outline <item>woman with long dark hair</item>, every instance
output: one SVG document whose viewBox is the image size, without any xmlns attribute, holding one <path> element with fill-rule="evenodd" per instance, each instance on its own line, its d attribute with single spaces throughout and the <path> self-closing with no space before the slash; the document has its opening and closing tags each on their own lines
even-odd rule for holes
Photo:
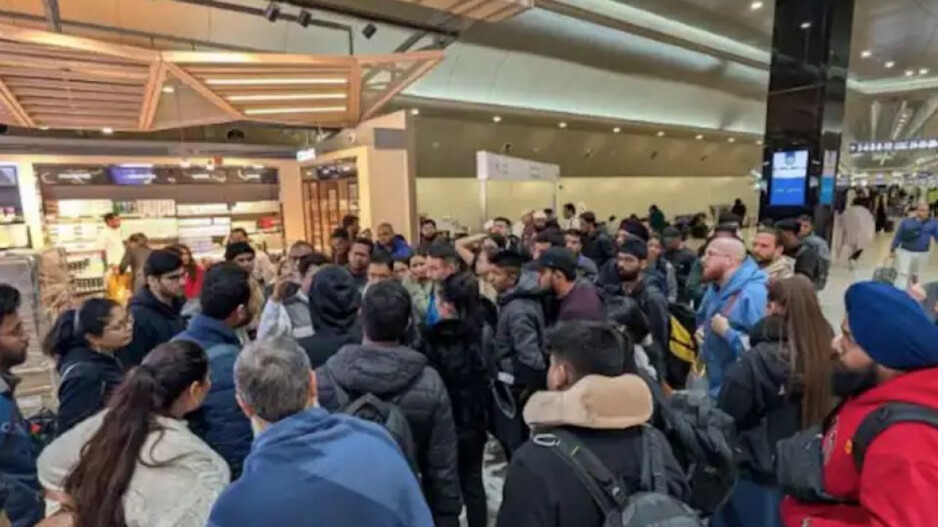
<svg viewBox="0 0 938 527">
<path fill-rule="evenodd" d="M 492 333 L 494 309 L 480 294 L 478 281 L 469 273 L 463 272 L 450 276 L 437 285 L 435 298 L 440 319 L 435 325 L 424 328 L 422 343 L 424 352 L 432 365 L 440 374 L 449 393 L 458 436 L 458 452 L 460 481 L 466 507 L 469 527 L 485 527 L 488 515 L 486 498 L 482 477 L 482 463 L 487 434 L 487 420 L 486 403 L 488 390 L 487 375 L 487 343 Z"/>
<path fill-rule="evenodd" d="M 71 514 L 76 527 L 186 526 L 204 526 L 212 506 L 231 478 L 226 462 L 189 430 L 184 416 L 200 407 L 211 387 L 208 360 L 202 348 L 192 342 L 178 341 L 160 345 L 147 355 L 141 365 L 132 369 L 114 394 L 107 409 L 86 420 L 56 440 L 44 450 L 38 461 L 39 479 L 48 492 L 52 507 L 59 506 L 58 514 Z"/>
<path fill-rule="evenodd" d="M 123 378 L 123 370 L 114 353 L 131 343 L 133 331 L 133 322 L 126 310 L 114 301 L 100 298 L 87 299 L 78 309 L 67 311 L 61 314 L 43 341 L 43 352 L 56 360 L 59 379 L 58 397 L 59 405 L 57 420 L 59 434 L 63 433 L 78 423 L 100 411 L 104 406 L 110 394 Z"/>
<path fill-rule="evenodd" d="M 750 348 L 727 371 L 718 400 L 719 408 L 734 418 L 737 430 L 737 453 L 741 475 L 731 500 L 714 518 L 712 523 L 715 527 L 774 526 L 782 524 L 778 513 L 781 495 L 776 483 L 774 455 L 777 442 L 813 425 L 821 423 L 831 410 L 834 402 L 829 380 L 831 375 L 831 344 L 834 332 L 822 313 L 813 284 L 805 276 L 796 276 L 770 283 L 767 316 L 754 327 L 750 334 Z"/>
<path fill-rule="evenodd" d="M 185 296 L 188 301 L 198 297 L 201 291 L 205 272 L 204 268 L 196 262 L 189 247 L 183 244 L 177 244 L 169 248 L 178 252 L 183 262 L 183 267 L 186 273 L 186 278 L 184 288 Z"/>
</svg>

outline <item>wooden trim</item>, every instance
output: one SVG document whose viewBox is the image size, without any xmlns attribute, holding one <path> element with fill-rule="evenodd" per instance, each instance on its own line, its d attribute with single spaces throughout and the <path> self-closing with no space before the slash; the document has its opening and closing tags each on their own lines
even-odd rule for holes
<svg viewBox="0 0 938 527">
<path fill-rule="evenodd" d="M 425 60 L 442 60 L 446 54 L 441 50 L 426 50 L 422 51 L 392 54 L 372 55 L 365 55 L 356 57 L 361 66 L 374 66 L 383 64 L 418 61 Z"/>
<path fill-rule="evenodd" d="M 361 113 L 362 101 L 362 73 L 360 65 L 353 69 L 349 77 L 349 84 L 350 90 L 348 96 L 348 106 L 347 111 L 348 117 L 351 122 L 358 122 Z"/>
<path fill-rule="evenodd" d="M 98 40 L 26 28 L 0 23 L 0 39 L 51 46 L 59 47 L 124 58 L 137 62 L 149 63 L 158 59 L 160 52 L 137 47 L 110 43 Z"/>
<path fill-rule="evenodd" d="M 133 86 L 138 90 L 142 89 L 146 76 L 145 74 L 136 79 L 132 79 L 121 77 L 106 77 L 91 74 L 50 69 L 29 69 L 4 67 L 0 64 L 0 77 L 5 77 L 9 80 L 9 77 L 18 77 L 48 81 L 63 80 L 68 81 L 75 80 L 108 84 L 118 84 L 126 86 Z"/>
<path fill-rule="evenodd" d="M 35 127 L 35 124 L 30 115 L 22 107 L 11 90 L 6 85 L 1 78 L 0 80 L 0 100 L 14 117 L 19 121 L 22 126 Z"/>
<path fill-rule="evenodd" d="M 11 85 L 18 97 L 27 105 L 28 98 L 36 98 L 31 104 L 39 104 L 38 100 L 49 101 L 107 101 L 114 104 L 124 103 L 139 106 L 142 101 L 142 97 L 139 93 L 129 94 L 104 91 L 88 91 L 78 90 L 73 87 L 67 88 L 63 85 L 60 89 L 49 89 L 56 87 L 45 85 L 41 88 L 23 88 Z"/>
<path fill-rule="evenodd" d="M 361 120 L 366 120 L 371 117 L 393 97 L 413 82 L 435 66 L 442 58 L 421 63 L 415 63 L 410 72 L 400 78 L 389 86 L 363 113 Z"/>
<path fill-rule="evenodd" d="M 137 99 L 142 99 L 141 89 L 139 85 L 131 84 L 100 83 L 69 80 L 65 80 L 57 77 L 48 79 L 24 77 L 11 78 L 7 75 L 6 80 L 9 87 L 18 92 L 23 89 L 51 89 L 74 93 L 78 92 L 132 95 Z M 0 76 L 4 76 L 6 72 L 0 71 Z"/>
<path fill-rule="evenodd" d="M 222 65 L 224 64 L 241 65 L 257 64 L 262 66 L 279 65 L 292 65 L 353 66 L 355 62 L 355 57 L 345 56 L 325 56 L 290 54 L 259 53 L 215 52 L 161 51 L 162 61 L 170 63 L 181 64 Z"/>
<path fill-rule="evenodd" d="M 184 70 L 178 65 L 171 62 L 164 62 L 165 67 L 171 74 L 224 111 L 237 119 L 245 119 L 244 115 L 224 99 L 213 92 L 197 79 Z"/>
<path fill-rule="evenodd" d="M 18 99 L 23 107 L 27 109 L 31 112 L 39 110 L 43 108 L 53 109 L 60 108 L 94 108 L 123 110 L 139 112 L 141 105 L 139 101 L 113 101 L 106 98 L 99 98 L 91 100 L 77 100 L 57 98 L 43 98 L 25 97 L 21 94 L 17 93 Z"/>
<path fill-rule="evenodd" d="M 142 107 L 140 108 L 139 127 L 142 132 L 150 129 L 162 94 L 162 88 L 166 75 L 166 69 L 161 62 L 154 62 L 150 68 L 149 76 L 147 84 L 144 90 L 144 95 Z"/>
</svg>

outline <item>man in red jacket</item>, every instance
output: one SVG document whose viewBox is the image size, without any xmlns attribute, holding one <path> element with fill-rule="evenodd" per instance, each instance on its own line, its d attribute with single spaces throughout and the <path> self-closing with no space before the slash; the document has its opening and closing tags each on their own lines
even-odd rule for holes
<svg viewBox="0 0 938 527">
<path fill-rule="evenodd" d="M 782 504 L 782 515 L 786 527 L 938 527 L 938 514 L 934 511 L 938 498 L 938 427 L 916 422 L 899 422 L 886 428 L 868 445 L 860 471 L 854 457 L 858 427 L 866 417 L 887 403 L 913 403 L 938 411 L 938 328 L 928 318 L 920 306 L 905 293 L 889 285 L 866 282 L 853 285 L 846 293 L 847 317 L 842 326 L 842 335 L 833 342 L 838 361 L 833 380 L 835 392 L 845 400 L 824 436 L 823 449 L 825 491 L 846 504 L 806 504 L 789 497 Z"/>
</svg>

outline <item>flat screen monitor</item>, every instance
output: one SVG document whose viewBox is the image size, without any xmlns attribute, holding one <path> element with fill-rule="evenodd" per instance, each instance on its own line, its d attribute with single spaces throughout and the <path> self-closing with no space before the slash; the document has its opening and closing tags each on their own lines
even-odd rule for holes
<svg viewBox="0 0 938 527">
<path fill-rule="evenodd" d="M 786 206 L 799 207 L 804 206 L 809 152 L 805 150 L 776 152 L 773 156 L 770 201 L 770 206 Z"/>
</svg>

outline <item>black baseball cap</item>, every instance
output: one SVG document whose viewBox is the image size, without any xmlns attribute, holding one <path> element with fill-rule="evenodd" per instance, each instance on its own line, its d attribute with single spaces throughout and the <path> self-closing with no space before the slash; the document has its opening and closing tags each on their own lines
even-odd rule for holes
<svg viewBox="0 0 938 527">
<path fill-rule="evenodd" d="M 570 281 L 576 277 L 578 267 L 576 255 L 571 251 L 565 248 L 559 247 L 551 247 L 542 253 L 537 262 L 538 269 L 551 269 L 561 271 Z"/>
<path fill-rule="evenodd" d="M 662 241 L 667 243 L 672 240 L 678 239 L 682 239 L 682 235 L 680 230 L 675 227 L 666 227 L 662 232 Z"/>
</svg>

